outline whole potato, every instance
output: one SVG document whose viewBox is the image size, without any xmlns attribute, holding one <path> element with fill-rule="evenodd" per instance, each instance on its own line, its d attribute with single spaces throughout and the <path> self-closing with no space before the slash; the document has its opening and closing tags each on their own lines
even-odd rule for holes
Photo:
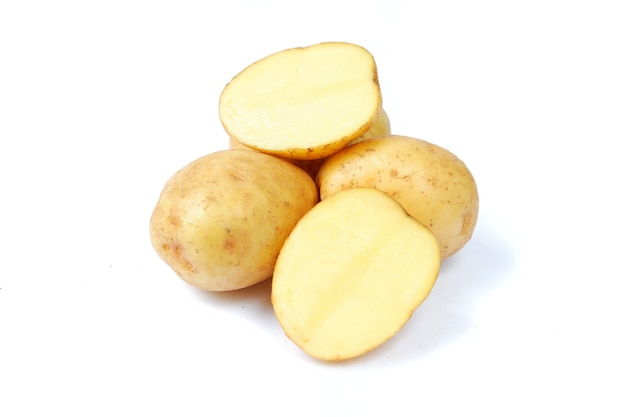
<svg viewBox="0 0 626 417">
<path fill-rule="evenodd" d="M 324 199 L 344 189 L 358 187 L 372 187 L 383 191 L 398 201 L 410 215 L 431 229 L 439 242 L 442 259 L 451 256 L 463 247 L 472 236 L 477 221 L 479 204 L 476 182 L 466 165 L 457 157 L 446 149 L 422 140 L 404 136 L 390 135 L 385 137 L 372 138 L 345 148 L 327 159 L 318 172 L 317 181 L 320 192 L 320 198 Z"/>
<path fill-rule="evenodd" d="M 184 281 L 196 287 L 211 291 L 235 290 L 255 284 L 271 276 L 279 252 L 286 238 L 300 218 L 318 202 L 317 187 L 311 177 L 301 169 L 282 159 L 255 151 L 238 149 L 221 151 L 204 156 L 189 164 L 173 175 L 164 186 L 150 220 L 150 238 L 156 252 Z"/>
</svg>

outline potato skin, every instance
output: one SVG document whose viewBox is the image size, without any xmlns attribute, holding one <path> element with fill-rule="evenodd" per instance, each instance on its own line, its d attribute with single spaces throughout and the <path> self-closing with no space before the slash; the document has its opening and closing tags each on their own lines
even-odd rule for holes
<svg viewBox="0 0 626 417">
<path fill-rule="evenodd" d="M 391 134 L 391 122 L 388 114 L 385 109 L 381 107 L 378 112 L 373 124 L 363 135 L 349 142 L 347 146 L 369 139 L 380 136 L 383 136 Z"/>
<path fill-rule="evenodd" d="M 328 158 L 318 172 L 317 181 L 321 200 L 343 189 L 358 187 L 372 187 L 382 190 L 399 202 L 410 215 L 431 229 L 439 241 L 442 259 L 449 257 L 460 250 L 472 236 L 478 217 L 479 201 L 476 183 L 471 173 L 463 161 L 447 150 L 426 141 L 406 136 L 390 135 L 366 140 L 348 147 Z"/>
<path fill-rule="evenodd" d="M 375 137 L 391 134 L 391 123 L 387 112 L 381 107 L 371 127 L 361 136 L 351 141 L 347 146 Z M 326 158 L 314 159 L 295 159 L 283 158 L 306 171 L 315 180 L 319 170 Z M 246 149 L 255 150 L 247 146 L 231 136 L 229 136 L 229 149 Z"/>
<path fill-rule="evenodd" d="M 166 183 L 155 207 L 150 222 L 150 238 L 156 252 L 182 279 L 191 285 L 208 291 L 223 291 L 239 289 L 255 284 L 271 276 L 279 252 L 286 238 L 300 218 L 318 202 L 318 195 L 315 183 L 307 173 L 292 164 L 278 158 L 258 152 L 238 149 L 215 152 L 195 160 L 174 174 Z"/>
<path fill-rule="evenodd" d="M 293 164 L 302 169 L 310 175 L 313 180 L 315 180 L 318 171 L 324 161 L 324 159 L 301 160 L 285 158 L 283 157 L 275 156 L 289 162 Z M 234 137 L 230 136 L 228 144 L 230 149 L 247 149 L 252 151 L 261 152 L 249 147 L 244 144 L 240 142 Z"/>
</svg>

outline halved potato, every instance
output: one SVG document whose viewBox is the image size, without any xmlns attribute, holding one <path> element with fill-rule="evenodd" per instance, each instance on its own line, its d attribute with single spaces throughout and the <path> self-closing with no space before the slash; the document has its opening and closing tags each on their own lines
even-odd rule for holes
<svg viewBox="0 0 626 417">
<path fill-rule="evenodd" d="M 318 159 L 330 155 L 365 133 L 373 123 L 382 105 L 382 101 L 375 60 L 368 50 L 358 45 L 342 42 L 327 42 L 306 47 L 289 49 L 270 55 L 250 65 L 231 80 L 222 91 L 219 103 L 219 117 L 228 134 L 246 146 L 276 155 L 296 159 Z"/>
<path fill-rule="evenodd" d="M 299 221 L 282 248 L 275 267 L 272 285 L 272 302 L 276 316 L 287 336 L 309 355 L 322 360 L 335 361 L 356 357 L 376 348 L 397 333 L 431 291 L 439 271 L 440 261 L 438 243 L 429 229 L 407 214 L 400 204 L 381 191 L 371 188 L 356 188 L 342 191 L 320 202 Z"/>
</svg>

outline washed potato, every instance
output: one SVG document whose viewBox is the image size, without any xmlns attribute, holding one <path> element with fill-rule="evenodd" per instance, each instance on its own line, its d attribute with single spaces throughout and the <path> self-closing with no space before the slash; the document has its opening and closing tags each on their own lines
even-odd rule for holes
<svg viewBox="0 0 626 417">
<path fill-rule="evenodd" d="M 383 137 L 369 139 L 345 148 L 327 159 L 318 172 L 317 182 L 322 200 L 344 189 L 358 187 L 372 187 L 383 191 L 398 201 L 410 215 L 430 228 L 438 240 L 442 259 L 451 256 L 462 248 L 472 236 L 478 217 L 479 201 L 476 183 L 467 166 L 457 157 L 448 150 L 423 140 L 404 136 L 391 135 Z"/>
<path fill-rule="evenodd" d="M 348 145 L 352 144 L 374 137 L 391 134 L 391 126 L 389 117 L 385 110 L 381 108 L 372 125 L 363 135 L 351 141 Z M 285 158 L 301 168 L 311 175 L 311 177 L 315 179 L 319 170 L 325 159 L 326 158 L 307 160 L 293 159 Z M 245 145 L 230 135 L 229 140 L 229 149 L 254 149 Z"/>
<path fill-rule="evenodd" d="M 279 252 L 286 238 L 300 218 L 318 202 L 318 193 L 314 182 L 308 174 L 293 164 L 272 156 L 249 150 L 226 150 L 207 155 L 192 162 L 174 174 L 164 186 L 152 215 L 150 223 L 150 238 L 156 252 L 184 281 L 198 288 L 213 291 L 235 290 L 255 284 L 271 276 Z"/>
<path fill-rule="evenodd" d="M 382 105 L 382 100 L 375 60 L 368 50 L 358 45 L 342 42 L 328 42 L 301 48 L 287 49 L 268 56 L 250 65 L 232 79 L 222 91 L 219 102 L 219 117 L 228 135 L 249 147 L 268 153 L 292 159 L 320 159 L 334 153 L 351 141 L 363 135 L 372 125 Z"/>
<path fill-rule="evenodd" d="M 339 192 L 320 202 L 301 219 L 285 242 L 277 261 L 273 278 L 271 299 L 276 316 L 286 335 L 305 352 L 316 358 L 329 361 L 337 361 L 356 357 L 374 349 L 398 333 L 418 306 L 426 299 L 436 280 L 440 267 L 439 247 L 435 237 L 429 229 L 407 214 L 401 205 L 383 192 L 372 188 L 354 188 Z"/>
</svg>

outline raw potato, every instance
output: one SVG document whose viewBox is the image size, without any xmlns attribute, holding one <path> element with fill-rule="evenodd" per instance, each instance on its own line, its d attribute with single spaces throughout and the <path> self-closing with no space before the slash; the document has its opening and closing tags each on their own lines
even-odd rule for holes
<svg viewBox="0 0 626 417">
<path fill-rule="evenodd" d="M 429 294 L 436 280 L 440 264 L 438 244 L 430 230 L 408 215 L 398 203 L 381 191 L 371 188 L 356 188 L 340 192 L 319 203 L 301 219 L 283 246 L 277 262 L 272 283 L 272 302 L 276 316 L 287 336 L 308 354 L 321 360 L 338 361 L 359 356 L 379 346 L 398 332 Z"/>
<path fill-rule="evenodd" d="M 370 139 L 348 147 L 328 158 L 320 169 L 317 179 L 321 199 L 325 199 L 342 190 L 355 187 L 372 187 L 382 190 L 399 202 L 409 214 L 431 229 L 439 242 L 442 259 L 451 256 L 462 248 L 472 236 L 477 221 L 479 204 L 478 192 L 474 178 L 465 164 L 457 157 L 447 150 L 422 140 L 404 136 L 390 135 L 385 137 Z"/>
<path fill-rule="evenodd" d="M 287 161 L 258 152 L 247 150 L 227 150 L 210 154 L 191 163 L 180 170 L 166 183 L 153 212 L 150 223 L 150 237 L 155 250 L 162 259 L 187 283 L 204 290 L 221 291 L 240 289 L 257 283 L 271 276 L 279 252 L 286 238 L 300 218 L 318 202 L 318 194 L 315 184 L 308 174 Z"/>
<path fill-rule="evenodd" d="M 391 133 L 391 126 L 389 117 L 385 110 L 381 108 L 371 127 L 361 136 L 351 141 L 348 145 L 360 142 L 364 140 L 379 136 L 387 135 Z M 325 159 L 324 157 L 319 159 L 306 160 L 290 159 L 286 159 L 309 173 L 312 178 L 315 179 L 319 170 Z M 252 149 L 231 136 L 229 139 L 229 149 Z"/>
<path fill-rule="evenodd" d="M 377 68 L 373 56 L 361 46 L 343 42 L 327 42 L 306 47 L 289 49 L 270 55 L 252 64 L 237 75 L 226 86 L 222 92 L 219 103 L 219 117 L 228 134 L 246 146 L 268 153 L 293 159 L 320 159 L 336 152 L 348 143 L 364 134 L 372 125 L 382 105 L 381 91 L 378 82 Z"/>
</svg>

